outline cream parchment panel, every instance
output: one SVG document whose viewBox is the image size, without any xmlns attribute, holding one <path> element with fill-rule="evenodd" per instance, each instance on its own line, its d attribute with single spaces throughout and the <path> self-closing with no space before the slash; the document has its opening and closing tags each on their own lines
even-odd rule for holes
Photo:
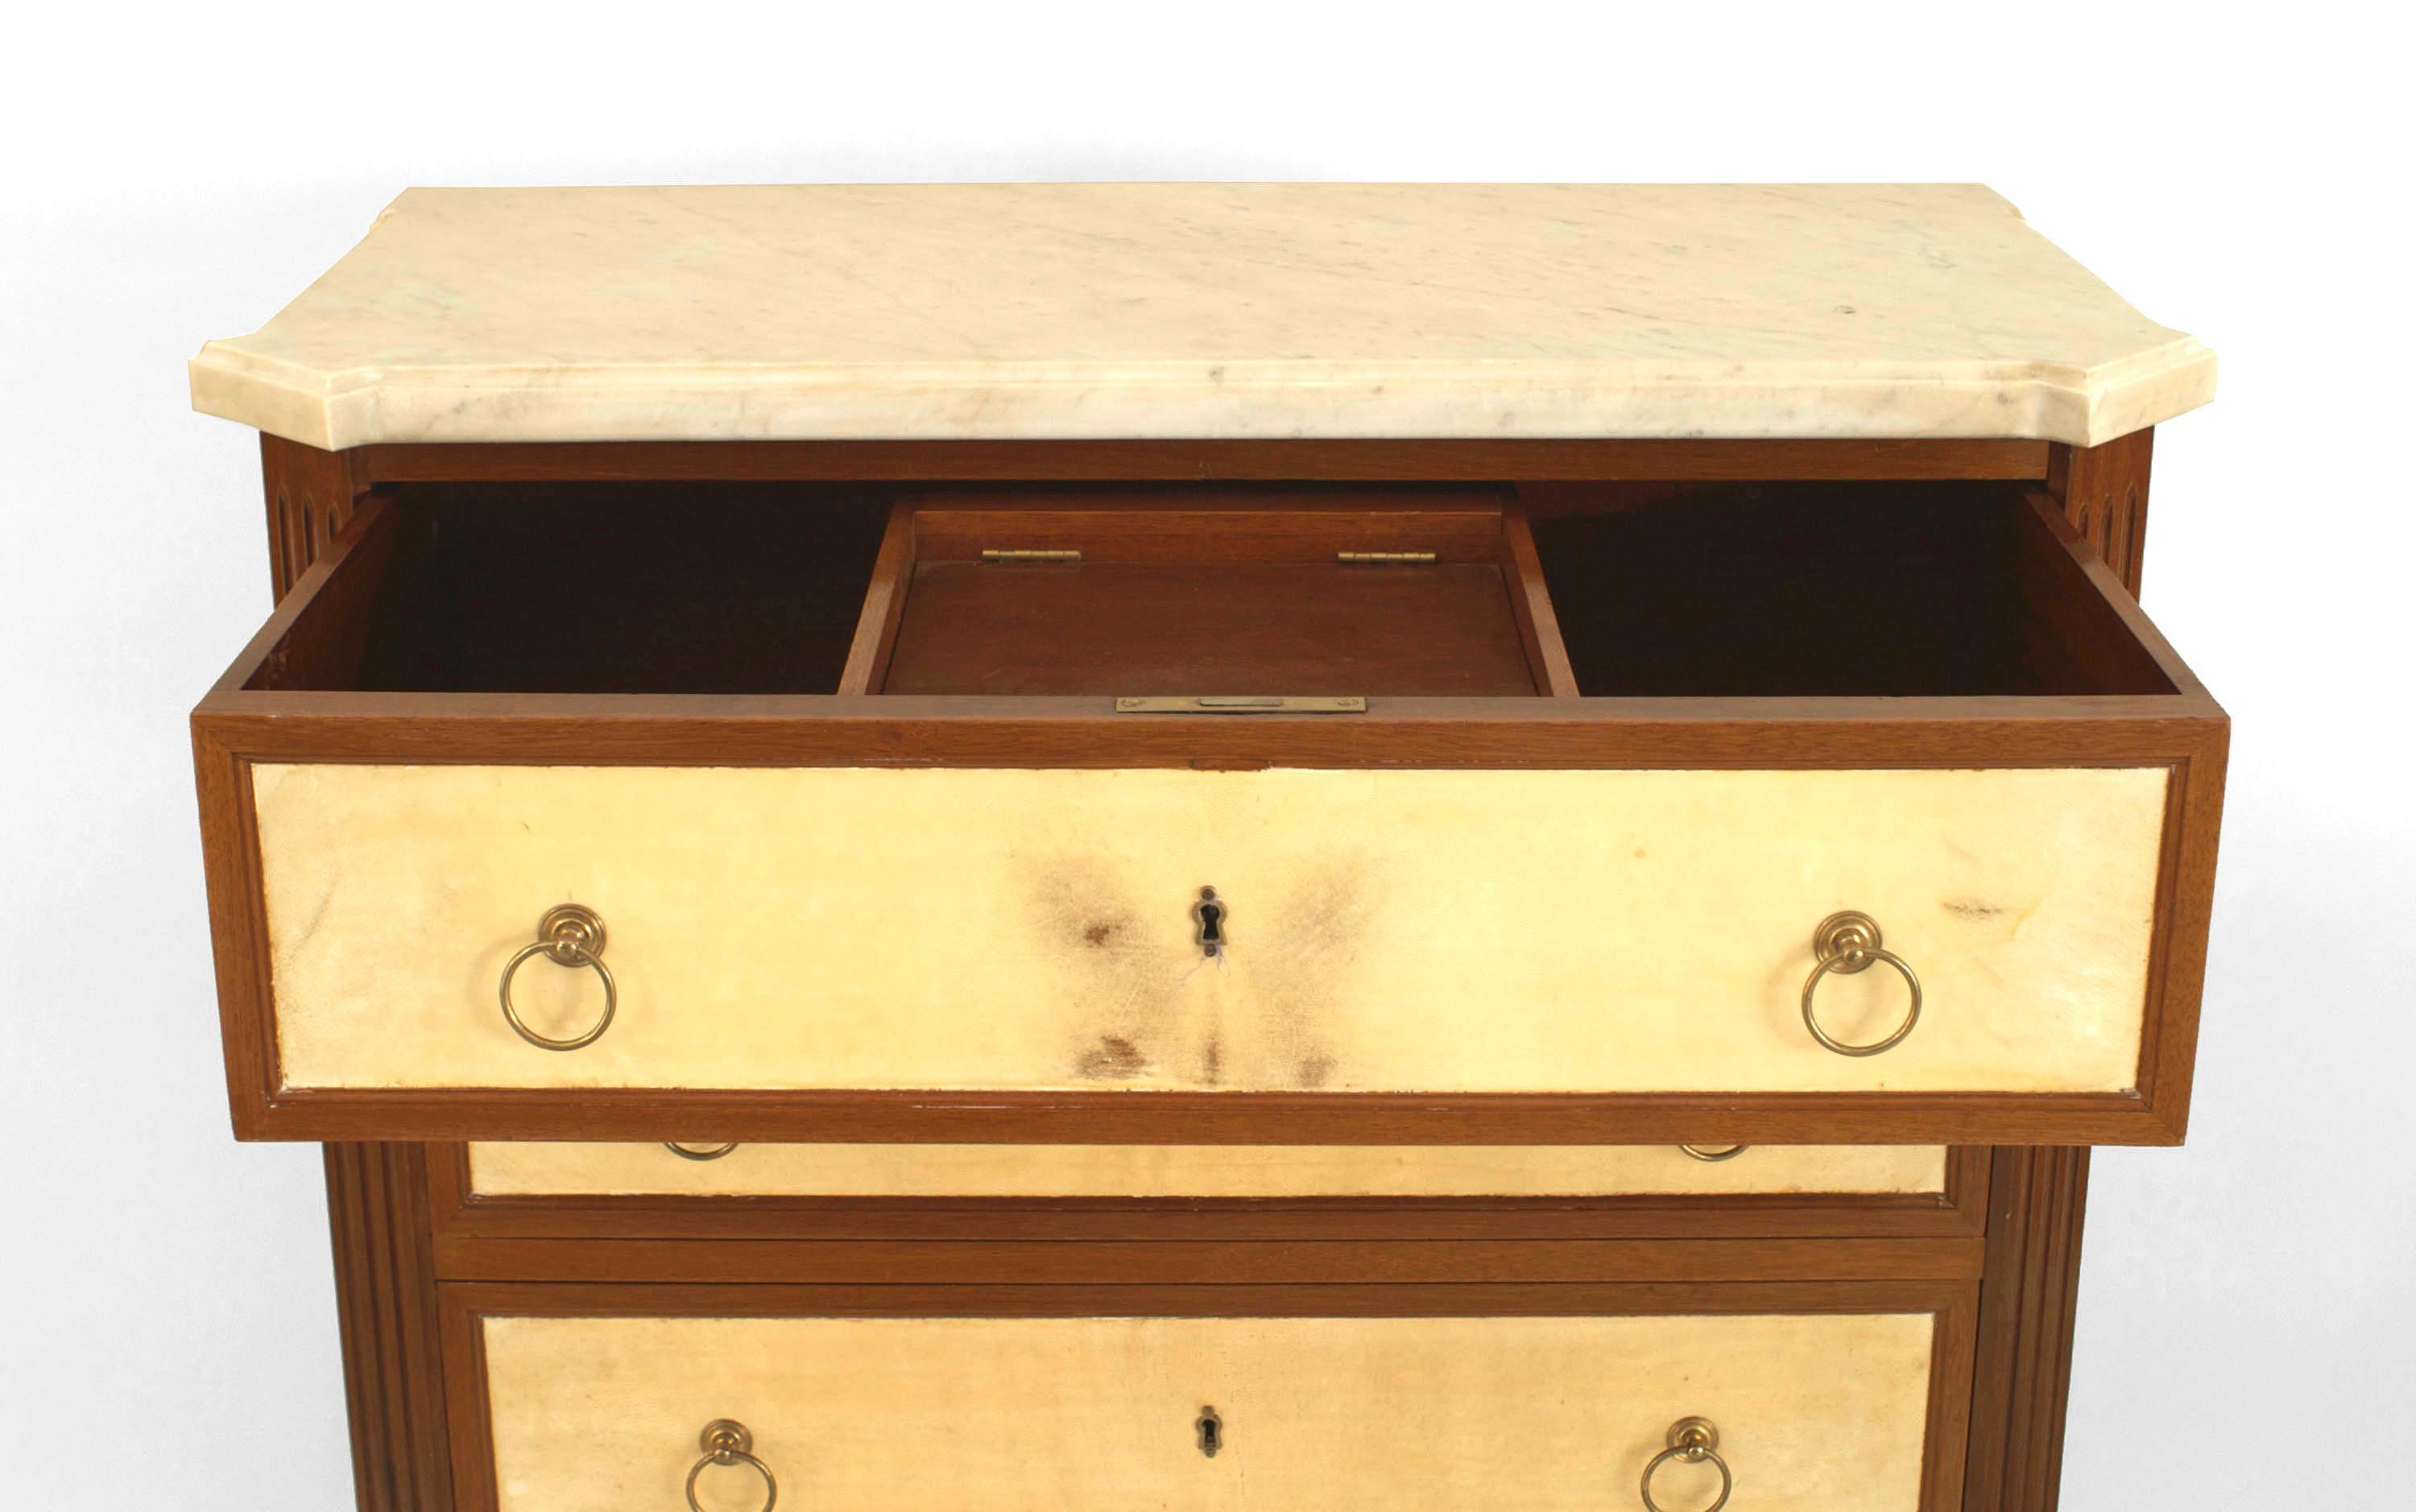
<svg viewBox="0 0 2416 1512">
<path fill-rule="evenodd" d="M 910 1512 L 1265 1508 L 1597 1509 L 1636 1505 L 1637 1478 L 1679 1416 L 1710 1417 L 1737 1484 L 1733 1505 L 1767 1512 L 1910 1512 L 1918 1504 L 1934 1325 L 1927 1313 L 1837 1316 L 1185 1319 L 488 1319 L 484 1326 L 501 1512 L 602 1512 L 677 1505 L 705 1422 L 740 1420 L 779 1482 L 779 1505 Z M 708 1512 L 761 1507 L 763 1483 L 744 1465 L 704 1471 L 699 1498 Z M 1718 1489 L 1715 1470 L 1672 1464 L 1654 1478 L 1655 1495 L 1673 1509 L 1706 1506 Z M 1220 1418 L 1222 1447 L 1214 1459 L 1200 1452 L 1195 1426 L 1204 1406 Z"/>
<path fill-rule="evenodd" d="M 744 769 L 261 765 L 254 775 L 282 1070 L 288 1086 L 1135 1088 L 1478 1091 L 1889 1089 L 2121 1090 L 2134 1084 L 2167 774 L 2161 769 L 1862 771 Z M 1849 906 L 1874 915 L 1927 992 L 1920 1028 L 1888 1055 L 1849 1060 L 1807 1038 L 1797 1000 L 1820 920 Z M 498 976 L 548 906 L 579 901 L 605 919 L 620 1015 L 601 1040 L 570 1055 L 537 1050 L 513 1036 L 495 1005 Z M 1884 967 L 1824 981 L 1820 1011 L 1839 1038 L 1877 1039 L 1902 1014 L 1903 984 Z M 531 961 L 515 993 L 543 1033 L 578 1033 L 601 1005 L 594 974 Z M 1191 906 L 1206 885 L 1229 905 L 1230 950 L 1212 961 L 1195 944 Z"/>
<path fill-rule="evenodd" d="M 1940 1146 L 1758 1146 L 1714 1163 L 1692 1158 L 1676 1146 L 1391 1146 L 848 1145 L 750 1144 L 705 1161 L 683 1158 L 656 1144 L 505 1142 L 470 1146 L 471 1187 L 483 1195 L 605 1194 L 1058 1197 L 1519 1196 L 1825 1192 L 1937 1193 L 1944 1189 L 1946 1149 Z"/>
</svg>

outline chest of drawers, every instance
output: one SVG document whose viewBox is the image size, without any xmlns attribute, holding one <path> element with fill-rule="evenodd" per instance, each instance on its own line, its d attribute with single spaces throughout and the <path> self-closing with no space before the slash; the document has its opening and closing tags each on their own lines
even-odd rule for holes
<svg viewBox="0 0 2416 1512">
<path fill-rule="evenodd" d="M 2227 723 L 2137 604 L 2152 426 L 2208 397 L 2212 359 L 2127 308 L 1983 190 L 1113 187 L 414 192 L 294 307 L 192 365 L 196 403 L 263 429 L 278 607 L 193 717 L 231 1109 L 239 1136 L 325 1142 L 365 1507 L 767 1506 L 776 1496 L 908 1505 L 1578 1505 L 2005 1508 L 2050 1505 L 2087 1145 L 2177 1143 L 2186 1126 Z"/>
</svg>

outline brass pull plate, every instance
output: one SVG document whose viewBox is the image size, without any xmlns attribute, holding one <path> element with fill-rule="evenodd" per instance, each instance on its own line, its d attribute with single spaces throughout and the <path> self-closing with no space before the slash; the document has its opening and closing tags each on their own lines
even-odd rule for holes
<svg viewBox="0 0 2416 1512">
<path fill-rule="evenodd" d="M 550 908 L 539 921 L 536 939 L 509 957 L 503 970 L 498 992 L 502 1012 L 510 1027 L 530 1044 L 551 1051 L 566 1052 L 579 1050 L 597 1040 L 612 1025 L 617 1007 L 617 987 L 612 972 L 601 960 L 607 936 L 602 919 L 590 908 L 567 902 Z M 565 967 L 587 966 L 600 981 L 604 996 L 603 1009 L 596 1022 L 586 1032 L 570 1039 L 554 1039 L 536 1032 L 522 1020 L 512 998 L 512 985 L 518 970 L 531 958 L 541 955 Z"/>
<path fill-rule="evenodd" d="M 1808 1033 L 1823 1047 L 1843 1056 L 1866 1057 L 1891 1050 L 1913 1031 L 1922 1014 L 1923 989 L 1914 969 L 1900 956 L 1883 948 L 1880 925 L 1868 915 L 1849 909 L 1829 916 L 1817 928 L 1813 940 L 1817 963 L 1803 987 L 1801 1001 L 1803 1018 Z M 1842 975 L 1860 973 L 1875 961 L 1885 963 L 1900 975 L 1910 996 L 1908 1010 L 1896 1029 L 1880 1040 L 1858 1044 L 1836 1040 L 1820 1025 L 1815 1010 L 1815 993 L 1824 977 L 1833 972 Z"/>
<path fill-rule="evenodd" d="M 687 1503 L 692 1512 L 704 1512 L 697 1495 L 699 1481 L 706 1469 L 716 1466 L 747 1465 L 762 1478 L 764 1490 L 760 1512 L 771 1512 L 778 1503 L 778 1481 L 768 1465 L 752 1452 L 753 1437 L 746 1426 L 733 1420 L 718 1419 L 707 1424 L 698 1439 L 702 1454 L 688 1473 L 686 1484 Z"/>
<path fill-rule="evenodd" d="M 1720 1435 L 1713 1422 L 1700 1416 L 1687 1416 L 1672 1424 L 1665 1439 L 1668 1446 L 1653 1457 L 1644 1469 L 1638 1489 L 1641 1502 L 1647 1512 L 1665 1512 L 1651 1490 L 1656 1471 L 1672 1460 L 1690 1464 L 1711 1463 L 1721 1476 L 1718 1496 L 1701 1512 L 1722 1512 L 1733 1491 L 1733 1478 L 1728 1463 L 1717 1452 Z"/>
<path fill-rule="evenodd" d="M 1270 713 L 1321 714 L 1367 712 L 1366 696 L 1118 696 L 1113 706 L 1117 713 L 1208 713 L 1230 714 Z"/>
<path fill-rule="evenodd" d="M 1084 557 L 1080 549 L 1048 548 L 985 548 L 980 553 L 980 560 L 986 563 L 1080 563 Z"/>
</svg>

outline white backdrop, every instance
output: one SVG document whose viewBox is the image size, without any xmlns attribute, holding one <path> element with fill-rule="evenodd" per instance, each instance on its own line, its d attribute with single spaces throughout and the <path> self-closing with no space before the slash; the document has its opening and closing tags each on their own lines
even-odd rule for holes
<svg viewBox="0 0 2416 1512">
<path fill-rule="evenodd" d="M 317 1150 L 231 1143 L 223 1106 L 184 715 L 268 606 L 253 437 L 188 412 L 182 362 L 205 338 L 249 330 L 339 256 L 403 185 L 937 179 L 1985 180 L 2151 316 L 2200 335 L 2224 359 L 2220 399 L 2159 435 L 2144 600 L 2237 720 L 2194 1129 L 2186 1150 L 2101 1153 L 2091 1205 L 2066 1465 L 2067 1508 L 2404 1507 L 2416 1481 L 2416 1206 L 2404 1080 L 2416 1059 L 2416 844 L 2405 713 L 2411 532 L 2404 428 L 2406 49 L 2318 4 L 2247 18 L 2227 7 L 1674 6 L 1630 15 L 1607 7 L 976 6 L 539 7 L 316 5 L 123 12 L 52 7 L 18 18 L 0 71 L 0 763 L 1 1243 L 0 1505 L 332 1510 L 350 1501 L 345 1421 Z"/>
</svg>

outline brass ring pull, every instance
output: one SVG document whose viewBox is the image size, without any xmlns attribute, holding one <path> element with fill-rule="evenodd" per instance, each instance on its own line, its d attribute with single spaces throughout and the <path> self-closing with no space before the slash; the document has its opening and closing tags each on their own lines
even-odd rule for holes
<svg viewBox="0 0 2416 1512">
<path fill-rule="evenodd" d="M 1872 1056 L 1893 1048 L 1911 1033 L 1919 1020 L 1923 1004 L 1922 987 L 1914 971 L 1900 956 L 1881 948 L 1880 927 L 1868 916 L 1853 910 L 1832 914 L 1817 928 L 1813 941 L 1818 963 L 1804 982 L 1802 996 L 1803 1018 L 1808 1031 L 1821 1046 L 1843 1056 Z M 1821 1028 L 1815 1013 L 1814 999 L 1819 983 L 1831 972 L 1849 975 L 1865 970 L 1873 962 L 1884 962 L 1899 972 L 1910 991 L 1910 1006 L 1900 1025 L 1884 1039 L 1856 1045 L 1835 1040 Z"/>
<path fill-rule="evenodd" d="M 697 1488 L 700 1476 L 709 1467 L 746 1464 L 761 1475 L 766 1488 L 761 1512 L 773 1512 L 778 1497 L 778 1482 L 769 1468 L 751 1452 L 752 1435 L 743 1424 L 723 1418 L 706 1424 L 698 1439 L 703 1455 L 689 1471 L 686 1484 L 686 1498 L 692 1512 L 705 1512 L 697 1500 Z"/>
<path fill-rule="evenodd" d="M 717 1160 L 732 1152 L 738 1145 L 735 1141 L 702 1148 L 692 1148 L 679 1142 L 665 1142 L 664 1147 L 683 1159 L 694 1161 L 708 1161 Z"/>
<path fill-rule="evenodd" d="M 502 1010 L 509 1025 L 527 1042 L 550 1051 L 573 1051 L 592 1043 L 609 1029 L 618 1003 L 613 977 L 600 959 L 606 939 L 603 921 L 592 910 L 575 904 L 564 904 L 548 910 L 537 925 L 537 939 L 518 951 L 506 965 L 498 989 Z M 602 982 L 606 1000 L 600 1017 L 587 1032 L 571 1039 L 553 1039 L 536 1032 L 521 1020 L 513 1003 L 511 990 L 514 976 L 523 964 L 540 954 L 565 967 L 592 967 Z"/>
<path fill-rule="evenodd" d="M 1700 1146 L 1693 1145 L 1684 1145 L 1680 1146 L 1683 1152 L 1693 1159 L 1709 1163 L 1715 1163 L 1732 1160 L 1751 1147 L 1744 1143 L 1722 1146 Z"/>
<path fill-rule="evenodd" d="M 1639 1482 L 1639 1494 L 1646 1512 L 1666 1512 L 1653 1497 L 1651 1490 L 1653 1476 L 1664 1463 L 1676 1459 L 1691 1464 L 1708 1461 L 1717 1468 L 1722 1481 L 1718 1497 L 1699 1512 L 1717 1512 L 1728 1504 L 1734 1486 L 1729 1467 L 1716 1452 L 1719 1434 L 1714 1425 L 1700 1416 L 1686 1416 L 1672 1424 L 1667 1435 L 1667 1447 L 1649 1460 Z"/>
</svg>

